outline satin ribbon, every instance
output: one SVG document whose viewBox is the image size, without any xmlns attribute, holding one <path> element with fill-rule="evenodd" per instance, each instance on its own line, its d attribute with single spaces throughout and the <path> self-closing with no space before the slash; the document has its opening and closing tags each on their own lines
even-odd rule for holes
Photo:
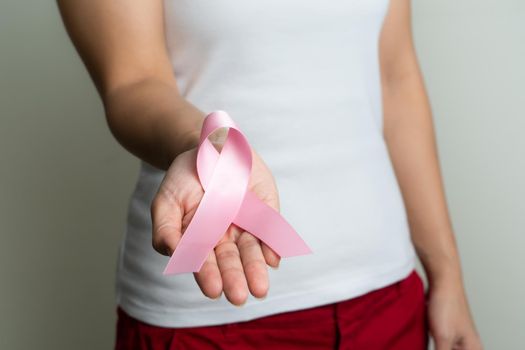
<svg viewBox="0 0 525 350">
<path fill-rule="evenodd" d="M 229 227 L 233 223 L 262 240 L 281 257 L 288 257 L 309 254 L 311 250 L 291 226 L 277 211 L 260 200 L 248 187 L 252 166 L 252 153 L 248 140 L 225 111 L 216 111 L 207 115 L 202 126 L 197 155 L 196 164 L 199 180 L 204 190 L 204 194 L 194 215 L 181 238 L 164 271 L 164 275 L 199 271 L 209 254 L 218 243 Z M 220 153 L 207 138 L 216 130 L 224 127 L 229 128 L 227 136 Z"/>
</svg>

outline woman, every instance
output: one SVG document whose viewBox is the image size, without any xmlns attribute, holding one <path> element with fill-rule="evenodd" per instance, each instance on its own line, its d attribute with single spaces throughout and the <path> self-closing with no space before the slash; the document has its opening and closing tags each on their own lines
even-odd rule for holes
<svg viewBox="0 0 525 350">
<path fill-rule="evenodd" d="M 100 94 L 112 134 L 128 150 L 142 160 L 139 180 L 130 202 L 127 230 L 121 246 L 117 278 L 118 319 L 116 349 L 296 348 L 425 349 L 428 327 L 439 349 L 481 349 L 481 345 L 466 300 L 459 261 L 440 176 L 430 109 L 412 43 L 409 0 L 291 1 L 177 0 L 91 1 L 71 0 L 58 2 L 66 27 Z M 262 200 L 282 213 L 315 253 L 281 261 L 278 255 L 248 232 L 232 224 L 198 273 L 164 276 L 162 272 L 204 194 L 193 167 L 203 116 L 214 110 L 227 110 L 247 137 L 253 149 L 254 161 L 249 187 Z M 414 269 L 416 252 L 423 264 L 429 280 L 429 292 L 426 299 L 421 279 Z M 220 150 L 225 134 L 216 133 L 213 142 Z"/>
</svg>

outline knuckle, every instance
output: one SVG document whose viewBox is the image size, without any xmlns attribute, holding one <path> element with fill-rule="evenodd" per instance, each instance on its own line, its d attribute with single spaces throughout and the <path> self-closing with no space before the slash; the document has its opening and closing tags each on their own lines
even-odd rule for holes
<svg viewBox="0 0 525 350">
<path fill-rule="evenodd" d="M 241 249 L 251 249 L 260 247 L 260 244 L 258 240 L 253 236 L 249 234 L 243 233 L 238 241 L 238 247 Z"/>
<path fill-rule="evenodd" d="M 440 332 L 435 335 L 436 339 L 441 342 L 448 343 L 452 341 L 452 336 L 450 333 L 444 332 Z"/>
<path fill-rule="evenodd" d="M 240 257 L 239 253 L 236 250 L 230 249 L 226 250 L 223 250 L 216 252 L 217 259 L 224 260 L 238 259 Z"/>
<path fill-rule="evenodd" d="M 266 264 L 263 260 L 257 259 L 247 260 L 243 265 L 245 273 L 249 273 L 266 269 Z"/>
</svg>

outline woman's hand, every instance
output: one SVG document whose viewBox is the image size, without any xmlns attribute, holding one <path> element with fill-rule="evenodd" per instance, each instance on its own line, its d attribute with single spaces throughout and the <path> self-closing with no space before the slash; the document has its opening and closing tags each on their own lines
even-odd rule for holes
<svg viewBox="0 0 525 350">
<path fill-rule="evenodd" d="M 210 254 L 199 272 L 193 274 L 204 295 L 211 298 L 219 298 L 223 291 L 228 300 L 233 304 L 238 306 L 243 304 L 248 296 L 248 290 L 254 296 L 260 298 L 265 297 L 269 288 L 267 264 L 273 267 L 278 267 L 280 258 L 274 251 L 254 236 L 231 223 L 227 231 L 214 250 Z M 195 168 L 197 149 L 196 147 L 177 156 L 167 171 L 152 204 L 151 210 L 153 225 L 153 247 L 159 253 L 170 256 L 175 249 L 181 237 L 192 218 L 199 204 L 204 193 Z M 269 170 L 260 157 L 252 150 L 253 160 L 252 171 L 248 187 L 253 192 L 264 202 L 274 209 L 279 210 L 279 204 L 278 193 L 274 179 Z M 222 144 L 214 142 L 215 147 L 220 150 Z"/>
<path fill-rule="evenodd" d="M 482 346 L 480 338 L 475 328 L 464 290 L 461 282 L 449 282 L 440 284 L 430 288 L 429 292 L 428 311 L 430 331 L 435 343 L 436 350 L 481 350 Z"/>
</svg>

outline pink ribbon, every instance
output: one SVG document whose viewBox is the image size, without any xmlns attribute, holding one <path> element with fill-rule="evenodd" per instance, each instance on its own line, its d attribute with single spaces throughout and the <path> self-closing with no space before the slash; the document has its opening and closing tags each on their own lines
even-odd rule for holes
<svg viewBox="0 0 525 350">
<path fill-rule="evenodd" d="M 232 223 L 238 226 L 262 240 L 281 257 L 287 257 L 308 254 L 312 251 L 284 218 L 274 209 L 263 202 L 252 192 L 247 190 L 252 166 L 252 153 L 248 140 L 225 111 L 215 111 L 205 117 L 201 131 L 196 163 L 199 180 L 204 190 L 204 194 L 192 219 L 181 238 L 164 271 L 165 275 L 199 271 L 208 256 Z M 207 138 L 216 130 L 224 127 L 230 128 L 220 154 Z"/>
</svg>

